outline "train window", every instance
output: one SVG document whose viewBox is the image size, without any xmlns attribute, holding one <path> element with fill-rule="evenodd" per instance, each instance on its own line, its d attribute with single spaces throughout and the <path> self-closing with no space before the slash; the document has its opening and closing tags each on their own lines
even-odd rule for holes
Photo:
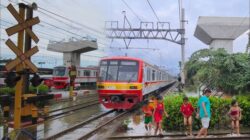
<svg viewBox="0 0 250 140">
<path fill-rule="evenodd" d="M 155 70 L 153 70 L 152 73 L 152 81 L 155 81 Z"/>
<path fill-rule="evenodd" d="M 118 65 L 109 65 L 108 70 L 107 81 L 116 81 L 117 79 Z"/>
<path fill-rule="evenodd" d="M 100 66 L 100 81 L 102 81 L 106 80 L 107 70 L 107 66 Z"/>
<path fill-rule="evenodd" d="M 101 61 L 101 65 L 107 65 L 107 61 Z"/>
<path fill-rule="evenodd" d="M 151 76 L 150 72 L 150 68 L 147 68 L 147 81 L 150 81 L 150 74 Z"/>
<path fill-rule="evenodd" d="M 80 76 L 81 74 L 79 70 L 77 72 L 77 76 Z"/>
<path fill-rule="evenodd" d="M 121 65 L 126 65 L 133 66 L 137 65 L 137 62 L 131 61 L 121 61 Z"/>
<path fill-rule="evenodd" d="M 134 61 L 121 61 L 119 68 L 118 79 L 118 81 L 133 82 L 137 81 L 138 77 L 138 63 Z"/>
<path fill-rule="evenodd" d="M 90 76 L 90 70 L 84 70 L 84 76 Z"/>
<path fill-rule="evenodd" d="M 56 76 L 64 76 L 65 74 L 65 72 L 66 68 L 64 67 L 55 67 L 53 71 L 53 75 Z"/>
<path fill-rule="evenodd" d="M 118 65 L 118 61 L 110 61 L 110 64 L 108 65 Z"/>
</svg>

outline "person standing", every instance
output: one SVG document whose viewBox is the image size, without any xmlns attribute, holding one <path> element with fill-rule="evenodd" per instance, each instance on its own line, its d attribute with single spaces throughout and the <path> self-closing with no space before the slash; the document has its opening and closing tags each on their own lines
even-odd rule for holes
<svg viewBox="0 0 250 140">
<path fill-rule="evenodd" d="M 240 131 L 239 122 L 241 120 L 242 116 L 242 109 L 238 106 L 238 102 L 236 100 L 232 100 L 230 109 L 228 113 L 230 115 L 231 119 L 232 133 L 231 131 L 232 135 L 234 131 L 238 134 L 236 135 L 240 135 Z"/>
<path fill-rule="evenodd" d="M 210 109 L 211 107 L 210 102 L 208 97 L 211 95 L 211 91 L 210 89 L 206 89 L 203 91 L 203 95 L 198 101 L 198 111 L 196 115 L 196 117 L 201 119 L 202 127 L 198 133 L 197 137 L 201 137 L 203 134 L 205 138 L 207 135 L 207 129 L 208 129 L 211 116 L 211 112 Z"/>
<path fill-rule="evenodd" d="M 182 113 L 183 117 L 184 124 L 185 130 L 186 131 L 185 134 L 188 135 L 188 131 L 189 131 L 189 135 L 192 136 L 193 136 L 192 131 L 192 115 L 194 111 L 194 109 L 192 105 L 188 100 L 188 97 L 185 96 L 183 99 L 183 103 L 180 108 L 180 112 Z"/>
<path fill-rule="evenodd" d="M 152 125 L 152 117 L 154 109 L 150 104 L 149 106 L 149 102 L 147 99 L 145 102 L 144 100 L 144 105 L 142 109 L 144 114 L 144 120 L 145 128 L 147 131 L 151 131 Z"/>
<path fill-rule="evenodd" d="M 157 99 L 157 104 L 155 110 L 154 108 L 154 113 L 153 113 L 155 125 L 156 125 L 155 130 L 155 134 L 156 136 L 158 131 L 159 131 L 159 135 L 162 136 L 163 136 L 162 132 L 162 128 L 161 124 L 162 126 L 163 112 L 166 116 L 167 117 L 169 116 L 166 111 L 163 103 L 163 99 L 162 96 L 158 96 Z"/>
</svg>

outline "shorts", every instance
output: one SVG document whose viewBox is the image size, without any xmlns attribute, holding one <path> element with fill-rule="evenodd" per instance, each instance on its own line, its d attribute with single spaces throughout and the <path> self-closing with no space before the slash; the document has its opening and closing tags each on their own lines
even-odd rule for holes
<svg viewBox="0 0 250 140">
<path fill-rule="evenodd" d="M 152 116 L 145 116 L 144 121 L 145 124 L 147 124 L 151 122 L 152 122 Z"/>
<path fill-rule="evenodd" d="M 205 117 L 201 119 L 203 129 L 204 128 L 208 128 L 209 126 L 210 118 L 206 117 Z"/>
</svg>

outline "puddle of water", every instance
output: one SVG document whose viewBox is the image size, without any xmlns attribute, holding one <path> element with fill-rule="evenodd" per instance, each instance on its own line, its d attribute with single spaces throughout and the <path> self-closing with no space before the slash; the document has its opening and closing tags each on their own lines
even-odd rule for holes
<svg viewBox="0 0 250 140">
<path fill-rule="evenodd" d="M 114 117 L 116 113 L 112 113 L 108 115 L 86 125 L 82 127 L 77 129 L 78 130 L 73 131 L 70 133 L 59 138 L 60 139 L 75 139 L 79 138 L 84 135 L 86 134 L 98 126 L 99 126 L 105 123 L 109 120 Z"/>
<path fill-rule="evenodd" d="M 48 121 L 47 121 L 43 124 L 41 124 L 37 126 L 32 128 L 30 128 L 26 129 L 39 139 L 42 139 L 52 135 L 59 132 L 72 126 L 89 118 L 90 116 L 98 114 L 102 112 L 107 111 L 107 109 L 101 105 L 97 105 L 84 109 L 80 110 L 73 114 L 59 119 Z M 21 137 L 18 139 L 22 139 Z"/>
<path fill-rule="evenodd" d="M 82 98 L 82 97 L 73 102 L 74 101 L 59 102 L 61 103 L 51 104 L 50 106 L 50 110 L 53 110 L 62 108 L 70 106 L 75 105 L 82 103 L 87 102 L 90 100 L 98 99 L 97 95 L 96 97 L 91 96 L 91 97 L 86 96 L 86 98 Z"/>
</svg>

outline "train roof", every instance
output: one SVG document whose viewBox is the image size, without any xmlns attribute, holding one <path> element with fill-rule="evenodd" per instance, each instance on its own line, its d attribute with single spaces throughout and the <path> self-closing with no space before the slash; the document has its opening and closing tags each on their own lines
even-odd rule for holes
<svg viewBox="0 0 250 140">
<path fill-rule="evenodd" d="M 145 63 L 145 61 L 139 58 L 132 57 L 124 56 L 116 56 L 112 57 L 107 57 L 100 59 L 103 60 L 110 60 L 114 59 L 127 60 L 141 61 L 144 61 Z"/>
</svg>

